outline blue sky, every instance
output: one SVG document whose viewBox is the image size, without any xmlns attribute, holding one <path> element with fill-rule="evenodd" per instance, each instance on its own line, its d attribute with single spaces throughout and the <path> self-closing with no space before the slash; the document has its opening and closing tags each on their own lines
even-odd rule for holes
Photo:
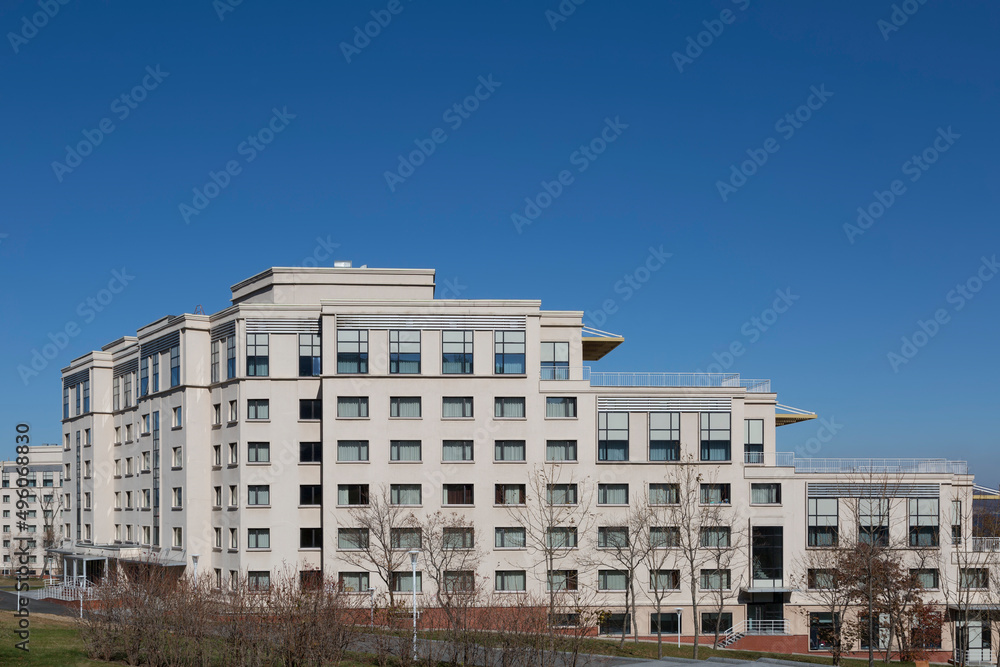
<svg viewBox="0 0 1000 667">
<path fill-rule="evenodd" d="M 779 429 L 778 449 L 827 456 L 943 457 L 968 459 L 982 484 L 1000 484 L 996 429 L 1000 280 L 992 281 L 1000 242 L 995 213 L 1000 195 L 998 78 L 1000 15 L 994 3 L 892 2 L 582 2 L 304 2 L 59 3 L 52 0 L 46 17 L 37 2 L 2 2 L 4 117 L 4 214 L 0 224 L 0 264 L 5 278 L 0 455 L 10 455 L 16 423 L 28 421 L 39 442 L 59 439 L 59 369 L 77 357 L 166 314 L 225 308 L 231 285 L 267 267 L 346 259 L 374 266 L 437 268 L 440 294 L 470 298 L 538 298 L 546 309 L 585 309 L 588 322 L 626 336 L 626 344 L 595 366 L 605 370 L 726 370 L 771 380 L 781 402 L 816 411 L 836 424 L 836 435 L 817 448 L 818 422 Z M 69 325 L 74 334 L 36 376 L 17 370 Z"/>
</svg>

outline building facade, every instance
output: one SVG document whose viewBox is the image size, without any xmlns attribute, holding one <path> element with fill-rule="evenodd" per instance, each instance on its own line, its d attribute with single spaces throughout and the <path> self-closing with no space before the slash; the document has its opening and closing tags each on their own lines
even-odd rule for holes
<svg viewBox="0 0 1000 667">
<path fill-rule="evenodd" d="M 628 625 L 622 596 L 627 572 L 616 559 L 631 510 L 651 507 L 650 539 L 668 555 L 654 573 L 646 561 L 634 569 L 639 634 L 709 632 L 720 623 L 733 641 L 762 632 L 800 639 L 803 650 L 824 648 L 816 629 L 831 621 L 811 590 L 823 569 L 806 565 L 845 535 L 860 535 L 913 550 L 936 602 L 946 608 L 945 582 L 966 583 L 955 552 L 971 529 L 973 479 L 964 462 L 941 460 L 847 460 L 804 458 L 776 450 L 777 428 L 803 422 L 826 442 L 836 429 L 813 414 L 780 406 L 768 380 L 745 380 L 734 374 L 594 372 L 587 364 L 608 355 L 623 339 L 584 328 L 580 311 L 544 311 L 538 301 L 436 299 L 433 270 L 340 268 L 271 268 L 232 287 L 232 306 L 212 315 L 166 316 L 73 361 L 63 372 L 64 540 L 58 549 L 68 577 L 99 579 L 117 562 L 138 561 L 210 575 L 221 590 L 244 578 L 260 586 L 289 566 L 307 580 L 318 574 L 337 578 L 347 590 L 410 593 L 414 587 L 408 561 L 385 582 L 362 564 L 360 515 L 381 501 L 413 515 L 418 523 L 437 512 L 457 517 L 475 530 L 458 538 L 484 552 L 474 576 L 499 593 L 545 594 L 551 585 L 587 596 L 588 604 L 612 611 L 600 629 L 611 634 Z M 551 572 L 532 542 L 532 503 L 562 506 L 573 528 L 561 534 L 559 568 Z M 675 548 L 685 528 L 674 510 L 686 496 L 685 483 L 695 484 L 687 524 L 700 520 L 698 540 L 718 560 L 685 564 Z M 424 546 L 410 523 L 393 531 L 392 546 L 401 552 Z M 432 604 L 418 555 L 417 595 Z M 665 590 L 659 617 L 651 604 L 650 588 Z M 701 610 L 695 618 L 689 585 L 694 577 Z M 946 631 L 940 649 L 952 649 Z M 719 547 L 730 547 L 722 565 Z"/>
<path fill-rule="evenodd" d="M 62 504 L 63 500 L 63 449 L 57 445 L 28 446 L 27 465 L 21 465 L 14 461 L 0 461 L 0 532 L 2 536 L 2 562 L 0 572 L 7 576 L 18 568 L 24 547 L 28 550 L 27 574 L 33 576 L 61 574 L 59 560 L 47 554 L 46 549 L 61 544 L 63 536 Z M 19 493 L 19 489 L 24 489 L 24 496 Z"/>
</svg>

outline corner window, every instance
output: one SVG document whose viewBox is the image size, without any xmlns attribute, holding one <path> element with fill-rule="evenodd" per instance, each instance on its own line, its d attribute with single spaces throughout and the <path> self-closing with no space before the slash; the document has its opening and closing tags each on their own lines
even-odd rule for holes
<svg viewBox="0 0 1000 667">
<path fill-rule="evenodd" d="M 337 373 L 342 374 L 368 374 L 368 330 L 341 330 L 337 330 Z"/>
<path fill-rule="evenodd" d="M 269 375 L 269 334 L 247 334 L 247 347 L 246 351 L 247 369 L 247 377 L 265 377 Z"/>
<path fill-rule="evenodd" d="M 541 380 L 566 380 L 570 379 L 569 366 L 569 342 L 542 342 L 540 354 L 541 366 Z"/>
<path fill-rule="evenodd" d="M 442 374 L 473 374 L 473 331 L 442 331 Z"/>
<path fill-rule="evenodd" d="M 420 331 L 401 331 L 391 330 L 389 336 L 390 366 L 389 370 L 390 374 L 420 374 Z"/>
<path fill-rule="evenodd" d="M 494 331 L 495 362 L 494 374 L 525 374 L 525 331 Z"/>
</svg>

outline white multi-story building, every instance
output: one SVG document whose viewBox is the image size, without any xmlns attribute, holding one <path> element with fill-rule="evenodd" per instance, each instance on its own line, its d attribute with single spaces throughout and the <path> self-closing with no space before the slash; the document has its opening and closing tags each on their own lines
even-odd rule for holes
<svg viewBox="0 0 1000 667">
<path fill-rule="evenodd" d="M 46 548 L 58 545 L 62 540 L 63 449 L 57 445 L 28 446 L 27 463 L 23 465 L 14 460 L 0 462 L 0 509 L 2 513 L 0 520 L 0 532 L 2 536 L 2 564 L 0 570 L 3 574 L 12 574 L 19 566 L 24 549 L 28 549 L 27 575 L 50 575 L 59 573 L 59 561 L 46 554 Z"/>
<path fill-rule="evenodd" d="M 332 268 L 272 268 L 232 286 L 232 305 L 221 312 L 164 317 L 73 361 L 63 372 L 64 541 L 59 550 L 68 576 L 99 578 L 113 562 L 137 561 L 211 574 L 220 589 L 243 576 L 260 585 L 283 568 L 340 578 L 348 588 L 385 590 L 385 585 L 349 557 L 358 538 L 355 513 L 378 494 L 422 517 L 443 510 L 471 521 L 485 555 L 476 573 L 499 591 L 545 592 L 549 576 L 515 519 L 519 506 L 531 503 L 532 481 L 542 471 L 558 475 L 561 487 L 550 489 L 568 504 L 590 497 L 584 534 L 571 539 L 574 552 L 554 575 L 566 587 L 587 591 L 596 606 L 619 611 L 602 628 L 612 632 L 624 622 L 620 569 L 602 559 L 626 510 L 646 499 L 669 503 L 681 468 L 695 465 L 701 473 L 698 506 L 721 506 L 728 530 L 745 536 L 725 573 L 700 571 L 698 586 L 708 600 L 720 585 L 727 593 L 721 619 L 704 606 L 694 619 L 687 577 L 679 562 L 660 573 L 671 589 L 658 620 L 645 594 L 639 597 L 637 620 L 640 634 L 651 634 L 659 620 L 666 632 L 686 634 L 720 623 L 751 635 L 756 628 L 804 639 L 829 619 L 808 593 L 807 556 L 864 525 L 872 538 L 933 549 L 936 565 L 923 574 L 930 589 L 960 578 L 953 554 L 971 507 L 973 478 L 960 460 L 813 460 L 776 451 L 776 428 L 816 418 L 814 414 L 781 407 L 767 380 L 745 380 L 734 374 L 620 373 L 590 371 L 587 362 L 600 360 L 623 339 L 585 329 L 580 311 L 544 311 L 537 300 L 436 300 L 433 270 Z M 409 573 L 400 571 L 391 584 L 402 592 L 413 586 Z M 399 548 L 419 547 L 419 537 L 399 532 Z M 645 589 L 652 575 L 640 568 L 636 578 Z M 832 429 L 819 426 L 816 438 L 828 440 Z M 709 542 L 729 539 L 710 532 Z"/>
</svg>

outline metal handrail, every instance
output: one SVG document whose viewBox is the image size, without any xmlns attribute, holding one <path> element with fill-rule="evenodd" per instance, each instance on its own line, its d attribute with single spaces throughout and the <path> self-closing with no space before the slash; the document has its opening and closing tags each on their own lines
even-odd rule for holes
<svg viewBox="0 0 1000 667">
<path fill-rule="evenodd" d="M 657 372 L 635 372 L 591 371 L 589 367 L 582 367 L 579 379 L 589 380 L 592 387 L 704 387 L 735 388 L 742 387 L 751 393 L 767 393 L 771 392 L 769 379 L 742 379 L 738 373 Z"/>
<path fill-rule="evenodd" d="M 874 458 L 802 458 L 794 457 L 794 465 L 797 473 L 919 473 L 968 474 L 968 463 L 964 461 L 940 459 Z"/>
</svg>

